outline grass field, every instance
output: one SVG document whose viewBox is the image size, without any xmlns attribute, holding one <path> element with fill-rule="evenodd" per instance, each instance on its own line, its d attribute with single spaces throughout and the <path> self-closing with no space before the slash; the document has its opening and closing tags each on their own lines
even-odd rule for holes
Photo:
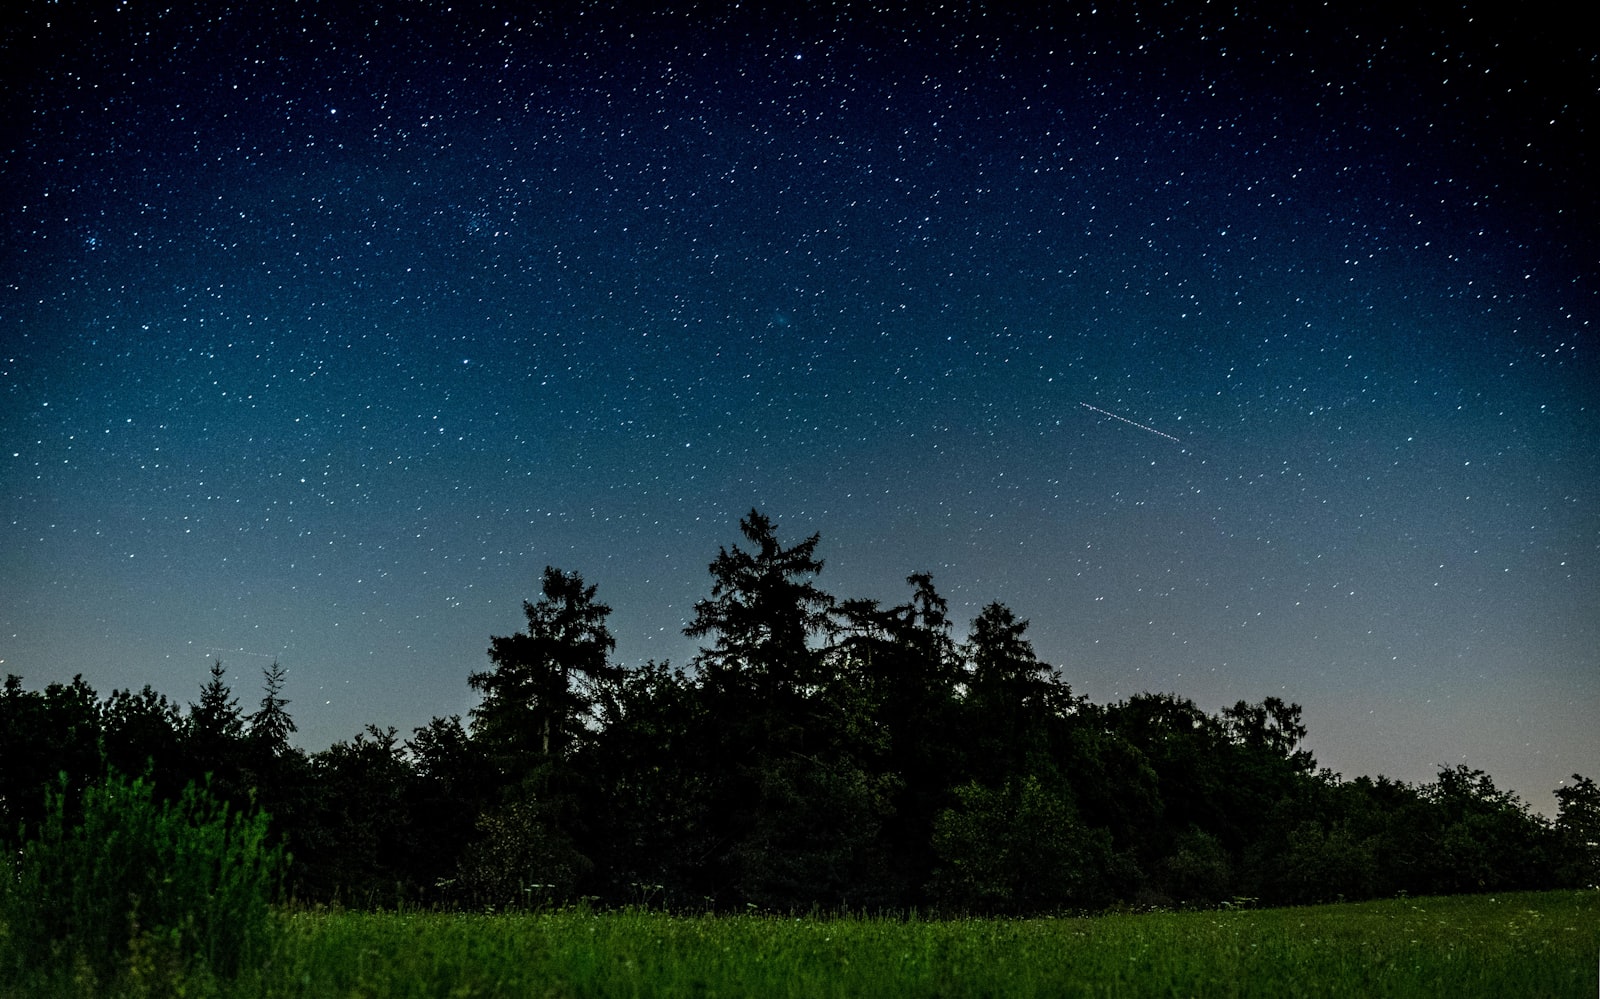
<svg viewBox="0 0 1600 999">
<path fill-rule="evenodd" d="M 408 996 L 842 996 L 1548 996 L 1595 997 L 1600 949 L 1600 891 L 1410 899 L 1308 908 L 1112 915 L 1089 918 L 936 921 L 748 916 L 685 917 L 638 911 L 478 915 L 411 913 L 303 912 L 285 915 L 270 964 L 226 986 L 159 973 L 159 962 L 145 960 L 107 995 Z M 33 983 L 24 994 L 82 994 L 85 984 L 63 971 L 53 983 Z"/>
</svg>

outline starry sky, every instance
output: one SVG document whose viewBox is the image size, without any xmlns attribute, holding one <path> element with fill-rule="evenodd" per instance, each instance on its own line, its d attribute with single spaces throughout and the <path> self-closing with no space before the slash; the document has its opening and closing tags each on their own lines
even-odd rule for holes
<svg viewBox="0 0 1600 999">
<path fill-rule="evenodd" d="M 101 692 L 147 684 L 187 704 L 220 658 L 247 708 L 259 699 L 259 669 L 279 660 L 302 746 L 318 750 L 372 722 L 402 729 L 468 710 L 490 636 L 518 631 L 544 565 L 579 571 L 609 605 L 621 663 L 693 659 L 682 628 L 711 584 L 706 566 L 755 506 L 792 542 L 820 531 L 828 592 L 900 603 L 907 573 L 929 570 L 962 626 L 994 599 L 1028 619 L 1037 652 L 1094 701 L 1169 690 L 1211 709 L 1275 694 L 1303 704 L 1318 762 L 1340 772 L 1429 781 L 1440 766 L 1473 765 L 1545 812 L 1572 771 L 1600 777 L 1600 402 L 1595 49 L 1529 4 L 1479 3 L 1425 16 L 1400 5 L 1061 3 L 1047 17 L 959 3 L 917 13 L 869 4 L 663 6 L 646 16 L 593 5 L 218 4 L 194 10 L 130 1 L 26 4 L 0 31 L 0 669 L 36 687 L 80 673 Z"/>
</svg>

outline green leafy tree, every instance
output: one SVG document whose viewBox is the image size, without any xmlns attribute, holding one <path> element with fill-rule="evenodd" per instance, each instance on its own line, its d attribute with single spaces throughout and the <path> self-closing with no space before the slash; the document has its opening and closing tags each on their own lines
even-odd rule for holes
<svg viewBox="0 0 1600 999">
<path fill-rule="evenodd" d="M 834 672 L 858 686 L 872 725 L 880 732 L 884 745 L 866 763 L 876 773 L 894 778 L 894 790 L 883 819 L 882 848 L 896 906 L 925 905 L 934 862 L 932 839 L 934 817 L 947 805 L 951 778 L 967 767 L 967 746 L 950 736 L 958 724 L 962 666 L 951 632 L 947 603 L 936 591 L 930 573 L 914 573 L 906 578 L 913 591 L 908 602 L 885 609 L 873 600 L 847 600 L 837 604 L 829 654 L 836 663 Z"/>
<path fill-rule="evenodd" d="M 177 706 L 146 684 L 140 691 L 116 690 L 101 704 L 101 734 L 104 762 L 112 770 L 122 773 L 151 773 L 164 793 L 175 794 L 179 787 L 168 786 L 181 769 L 182 719 Z"/>
<path fill-rule="evenodd" d="M 1143 751 L 1113 725 L 1106 707 L 1084 703 L 1073 717 L 1058 756 L 1058 767 L 1072 786 L 1078 809 L 1086 823 L 1110 831 L 1117 849 L 1141 868 L 1158 860 L 1171 845 L 1159 776 Z"/>
<path fill-rule="evenodd" d="M 187 736 L 190 752 L 204 759 L 220 757 L 233 750 L 245 735 L 245 720 L 238 702 L 225 678 L 226 672 L 221 661 L 216 659 L 210 669 L 208 681 L 202 685 L 198 702 L 191 704 L 187 718 Z"/>
<path fill-rule="evenodd" d="M 577 849 L 561 828 L 567 816 L 553 812 L 538 793 L 528 793 L 479 817 L 480 837 L 468 846 L 460 867 L 458 894 L 476 905 L 495 909 L 532 907 L 567 900 L 574 896 L 580 882 L 593 870 L 593 862 Z"/>
<path fill-rule="evenodd" d="M 1379 894 L 1379 840 L 1373 836 L 1364 836 L 1348 822 L 1343 821 L 1330 825 L 1308 820 L 1291 832 L 1279 858 L 1268 889 L 1269 898 L 1276 903 L 1310 904 L 1370 898 Z"/>
<path fill-rule="evenodd" d="M 1112 900 L 1118 865 L 1108 832 L 1086 826 L 1077 815 L 1069 791 L 1029 775 L 1008 780 L 999 788 L 989 788 L 975 781 L 955 788 L 953 805 L 938 815 L 933 842 L 939 863 L 934 875 L 933 898 L 943 910 L 992 914 L 1017 914 L 1102 907 Z"/>
<path fill-rule="evenodd" d="M 1238 859 L 1239 892 L 1257 897 L 1273 897 L 1272 880 L 1282 868 L 1282 857 L 1297 848 L 1304 854 L 1315 840 L 1306 836 L 1307 823 L 1322 824 L 1318 801 L 1323 788 L 1314 775 L 1315 757 L 1301 745 L 1307 733 L 1300 706 L 1271 695 L 1258 704 L 1241 700 L 1219 714 L 1225 743 L 1216 747 L 1228 822 L 1217 830 Z M 1343 849 L 1343 839 L 1321 840 L 1329 850 Z M 1327 859 L 1334 864 L 1337 859 L 1331 852 Z"/>
<path fill-rule="evenodd" d="M 899 783 L 894 776 L 870 771 L 847 753 L 833 752 L 817 756 L 789 756 L 769 760 L 755 772 L 759 807 L 731 850 L 740 898 L 762 908 L 781 911 L 809 905 L 848 910 L 892 905 L 892 889 L 880 837 Z"/>
<path fill-rule="evenodd" d="M 718 824 L 713 818 L 715 779 L 721 754 L 720 726 L 712 716 L 703 691 L 684 671 L 662 663 L 651 662 L 626 672 L 603 690 L 600 704 L 601 736 L 584 747 L 579 762 L 584 778 L 577 786 L 583 798 L 581 838 L 598 865 L 596 888 L 617 901 L 685 905 L 700 904 L 718 890 L 718 877 L 712 859 L 727 850 Z"/>
<path fill-rule="evenodd" d="M 1600 788 L 1593 779 L 1574 773 L 1570 783 L 1565 783 L 1554 791 L 1558 804 L 1558 812 L 1555 827 L 1562 855 L 1561 881 L 1567 885 L 1587 887 L 1600 886 Z"/>
<path fill-rule="evenodd" d="M 1441 770 L 1434 783 L 1423 790 L 1437 816 L 1431 861 L 1435 893 L 1453 893 L 1495 890 L 1537 889 L 1550 886 L 1554 832 L 1531 812 L 1513 793 L 1497 789 L 1487 773 L 1459 765 Z"/>
<path fill-rule="evenodd" d="M 779 541 L 774 523 L 754 509 L 738 525 L 750 547 L 723 548 L 711 564 L 712 594 L 698 602 L 686 635 L 710 639 L 695 662 L 705 717 L 714 723 L 708 737 L 709 819 L 719 831 L 713 895 L 779 909 L 819 899 L 835 904 L 855 904 L 882 891 L 886 881 L 880 838 L 898 781 L 880 766 L 887 744 L 869 685 L 818 640 L 829 634 L 836 602 L 814 582 L 824 563 L 816 556 L 817 534 L 789 547 Z"/>
<path fill-rule="evenodd" d="M 313 899 L 363 906 L 388 905 L 417 897 L 419 887 L 410 881 L 407 863 L 413 852 L 410 837 L 412 815 L 404 805 L 411 771 L 395 729 L 371 725 L 352 739 L 338 742 L 311 756 L 308 777 L 310 800 L 296 830 L 294 883 L 298 893 Z"/>
<path fill-rule="evenodd" d="M 1165 904 L 1196 904 L 1211 907 L 1234 896 L 1234 866 L 1229 853 L 1214 834 L 1192 826 L 1177 835 L 1166 853 L 1155 865 L 1154 894 L 1147 897 Z"/>
<path fill-rule="evenodd" d="M 494 803 L 494 776 L 481 746 L 469 737 L 458 716 L 432 719 L 427 726 L 419 727 L 405 745 L 412 772 L 405 789 L 405 807 L 410 823 L 410 855 L 405 860 L 407 876 L 424 898 L 447 900 L 454 896 L 458 862 L 477 835 L 477 818 Z"/>
<path fill-rule="evenodd" d="M 295 853 L 316 840 L 310 826 L 315 810 L 311 765 L 306 753 L 291 743 L 290 738 L 298 729 L 288 709 L 289 700 L 283 696 L 287 680 L 287 670 L 275 659 L 263 672 L 263 692 L 258 708 L 247 717 L 242 753 L 240 784 L 255 791 L 259 805 L 271 817 L 272 831 L 277 842 L 286 842 Z M 301 884 L 304 880 L 297 872 L 294 879 Z"/>
<path fill-rule="evenodd" d="M 43 819 L 47 793 L 58 786 L 59 775 L 66 774 L 69 798 L 73 798 L 104 773 L 101 746 L 102 712 L 97 693 L 79 675 L 68 684 L 51 683 L 42 691 L 26 691 L 19 676 L 8 675 L 0 699 L 0 794 L 0 843 L 16 847 L 19 828 L 24 822 L 32 826 Z"/>
<path fill-rule="evenodd" d="M 1380 775 L 1375 778 L 1363 776 L 1333 786 L 1328 797 L 1331 805 L 1325 826 L 1345 825 L 1353 838 L 1370 843 L 1376 868 L 1373 896 L 1436 893 L 1438 880 L 1436 874 L 1438 855 L 1434 847 L 1440 831 L 1441 813 L 1419 787 Z"/>
<path fill-rule="evenodd" d="M 1255 705 L 1240 699 L 1233 707 L 1224 709 L 1222 715 L 1224 730 L 1235 744 L 1251 752 L 1283 761 L 1292 770 L 1307 774 L 1316 766 L 1312 753 L 1300 747 L 1308 731 L 1302 720 L 1302 709 L 1300 705 L 1286 702 L 1275 696 L 1270 696 Z"/>
<path fill-rule="evenodd" d="M 579 574 L 546 567 L 542 579 L 542 597 L 537 603 L 523 602 L 528 629 L 513 635 L 492 637 L 489 653 L 494 669 L 470 675 L 468 683 L 484 697 L 472 714 L 472 736 L 498 775 L 501 800 L 478 818 L 476 835 L 461 861 L 458 878 L 461 890 L 482 904 L 502 905 L 533 900 L 522 892 L 531 885 L 542 885 L 540 900 L 569 894 L 594 865 L 574 844 L 572 830 L 578 823 L 578 787 L 584 779 L 574 760 L 595 736 L 596 712 L 603 690 L 621 675 L 609 658 L 615 643 L 606 623 L 611 607 L 596 601 L 597 587 L 585 585 Z"/>
<path fill-rule="evenodd" d="M 1105 708 L 1104 719 L 1109 729 L 1133 747 L 1155 775 L 1161 802 L 1162 827 L 1152 837 L 1152 848 L 1157 856 L 1171 849 L 1177 838 L 1195 827 L 1219 837 L 1227 849 L 1236 849 L 1241 837 L 1230 807 L 1227 764 L 1228 739 L 1223 725 L 1188 699 L 1170 694 L 1141 693 Z"/>
</svg>

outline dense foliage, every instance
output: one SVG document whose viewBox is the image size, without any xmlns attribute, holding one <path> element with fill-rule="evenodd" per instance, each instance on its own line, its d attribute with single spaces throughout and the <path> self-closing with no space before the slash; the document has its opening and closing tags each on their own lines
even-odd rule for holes
<svg viewBox="0 0 1600 999">
<path fill-rule="evenodd" d="M 437 718 L 408 737 L 376 726 L 318 753 L 296 749 L 281 668 L 269 668 L 259 711 L 244 714 L 218 665 L 186 710 L 148 689 L 101 698 L 80 679 L 30 692 L 9 676 L 0 703 L 0 836 L 8 850 L 47 821 L 51 787 L 73 795 L 110 772 L 149 773 L 156 793 L 170 798 L 209 773 L 211 791 L 240 808 L 255 796 L 293 856 L 289 888 L 298 899 L 371 906 L 405 900 L 500 908 L 576 898 L 700 908 L 903 910 L 1021 914 L 1140 904 L 1282 903 L 1594 884 L 1600 874 L 1600 788 L 1579 775 L 1557 792 L 1561 811 L 1552 823 L 1468 767 L 1445 768 L 1425 786 L 1320 770 L 1305 748 L 1301 707 L 1273 697 L 1210 714 L 1179 695 L 1146 693 L 1104 706 L 1075 695 L 1059 671 L 1035 656 L 1024 621 L 1000 603 L 985 607 L 959 642 L 929 575 L 911 575 L 906 603 L 837 599 L 819 588 L 818 536 L 785 546 L 770 521 L 754 510 L 740 524 L 746 545 L 722 549 L 710 566 L 712 586 L 686 631 L 705 642 L 691 670 L 615 664 L 606 607 L 576 573 L 546 569 L 539 601 L 525 604 L 527 631 L 491 640 L 488 669 L 468 679 L 483 698 L 469 719 Z"/>
<path fill-rule="evenodd" d="M 269 901 L 282 863 L 281 850 L 269 847 L 266 815 L 251 811 L 240 813 L 213 797 L 205 786 L 189 783 L 173 801 L 158 801 L 147 781 L 113 774 L 75 794 L 63 774 L 61 785 L 46 795 L 43 818 L 22 849 L 0 869 L 0 985 L 46 968 L 67 968 L 84 984 L 109 979 L 126 970 L 229 977 L 263 957 L 269 934 Z"/>
</svg>

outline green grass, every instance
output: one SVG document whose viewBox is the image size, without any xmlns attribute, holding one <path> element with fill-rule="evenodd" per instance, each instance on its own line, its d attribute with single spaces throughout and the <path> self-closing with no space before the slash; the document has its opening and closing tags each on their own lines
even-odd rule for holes
<svg viewBox="0 0 1600 999">
<path fill-rule="evenodd" d="M 1077 919 L 906 921 L 849 918 L 681 917 L 638 911 L 595 913 L 577 911 L 495 916 L 417 913 L 302 912 L 284 916 L 271 963 L 233 983 L 226 994 L 241 996 L 572 996 L 1555 996 L 1594 997 L 1600 946 L 1600 891 L 1413 899 L 1292 909 L 1115 915 Z M 158 994 L 140 980 L 124 987 L 121 994 Z M 200 986 L 187 994 L 211 994 L 216 984 L 168 982 Z M 60 995 L 82 991 L 61 980 Z"/>
</svg>

